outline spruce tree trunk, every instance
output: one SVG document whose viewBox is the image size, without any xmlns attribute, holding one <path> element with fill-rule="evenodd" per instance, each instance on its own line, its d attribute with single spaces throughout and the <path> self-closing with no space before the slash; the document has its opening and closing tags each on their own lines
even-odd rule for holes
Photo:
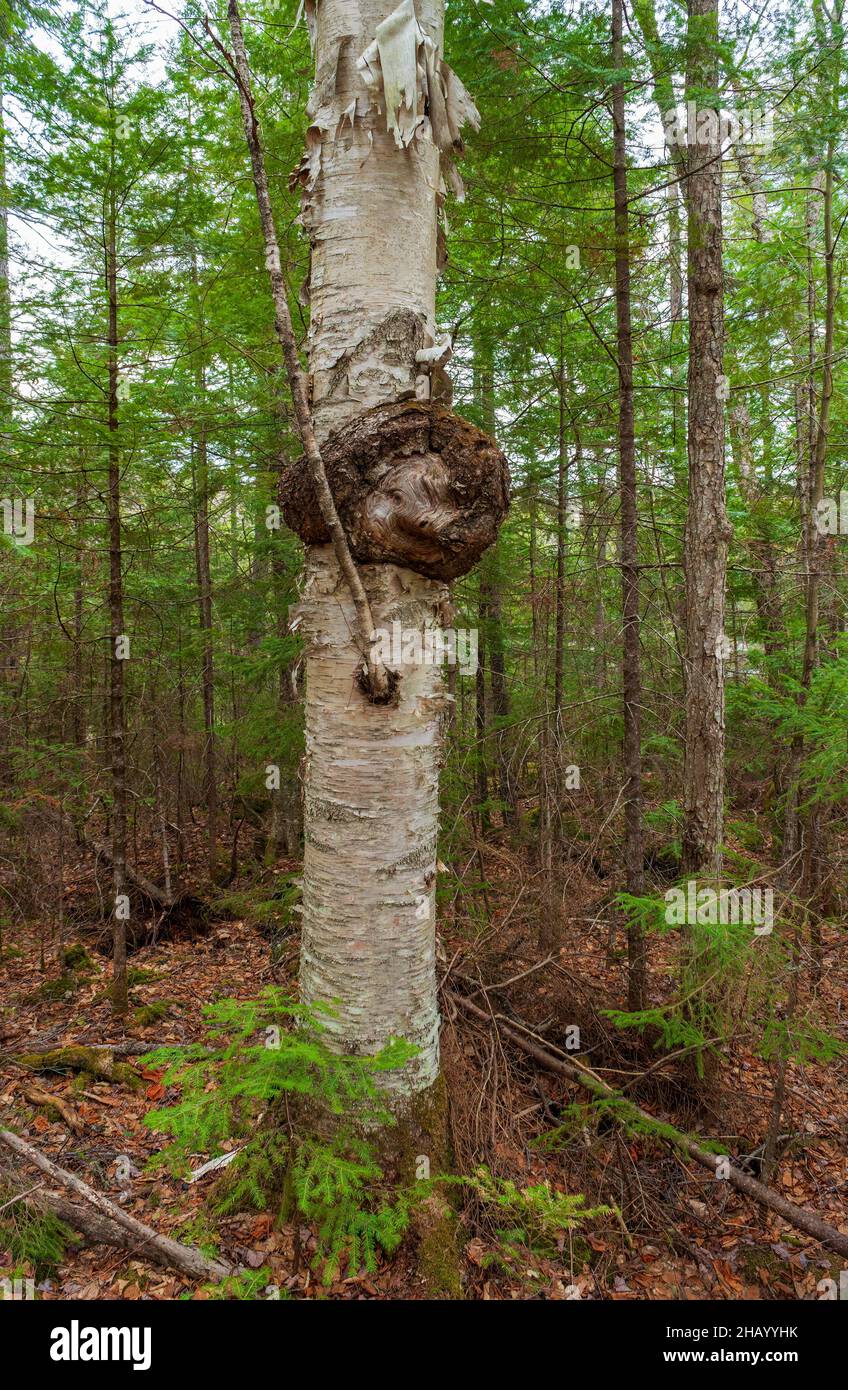
<svg viewBox="0 0 848 1390">
<path fill-rule="evenodd" d="M 640 731 L 641 689 L 637 488 L 633 387 L 629 238 L 624 81 L 616 81 L 613 92 L 614 158 L 613 176 L 616 243 L 615 257 L 619 394 L 618 440 L 621 511 L 621 557 L 623 636 L 622 662 L 624 718 L 623 759 L 626 780 L 625 803 L 625 858 L 628 892 L 638 897 L 644 893 L 644 856 L 642 810 L 642 777 Z M 628 929 L 628 1008 L 633 1011 L 645 1008 L 646 975 L 645 940 L 639 924 L 631 922 Z M 624 64 L 622 0 L 613 0 L 612 23 L 613 64 L 620 70 Z"/>
<path fill-rule="evenodd" d="M 11 11 L 11 6 L 4 6 L 0 18 L 0 419 L 9 422 L 12 414 L 12 383 L 11 295 L 9 277 L 9 221 L 8 216 L 9 194 L 6 159 L 6 63 Z"/>
<path fill-rule="evenodd" d="M 84 560 L 85 546 L 84 511 L 87 493 L 84 471 L 85 458 L 84 451 L 80 450 L 80 476 L 77 486 L 75 512 L 75 542 L 76 550 L 74 596 L 73 602 L 72 695 L 71 721 L 73 742 L 78 749 L 85 746 L 86 714 L 83 684 L 84 660 L 83 633 L 84 607 Z"/>
<path fill-rule="evenodd" d="M 717 113 L 711 111 L 718 82 L 718 41 L 717 0 L 689 0 L 687 92 L 697 94 L 700 118 L 697 129 L 698 141 L 688 146 L 687 167 L 689 338 L 688 406 L 689 495 L 685 537 L 686 622 L 686 699 L 682 852 L 684 872 L 720 874 L 723 821 L 725 713 L 723 645 L 727 556 L 730 533 L 725 500 L 724 453 L 725 443 L 723 373 L 724 329 L 722 243 L 722 170 Z"/>
<path fill-rule="evenodd" d="M 204 732 L 203 779 L 207 818 L 207 851 L 209 878 L 215 878 L 218 825 L 217 754 L 215 739 L 215 685 L 210 528 L 210 489 L 206 408 L 206 374 L 203 360 L 204 346 L 204 325 L 200 305 L 196 258 L 192 256 L 192 288 L 196 303 L 198 335 L 194 368 L 196 410 L 198 414 L 196 440 L 192 440 L 193 483 L 195 498 L 195 563 L 197 586 L 198 621 L 201 634 L 201 678 Z"/>
<path fill-rule="evenodd" d="M 197 585 L 198 618 L 201 635 L 202 697 L 204 728 L 203 780 L 207 819 L 207 852 L 209 878 L 215 880 L 218 828 L 217 752 L 215 734 L 215 676 L 210 529 L 210 487 L 206 406 L 206 346 L 204 309 L 199 278 L 197 250 L 193 245 L 191 253 L 191 296 L 195 330 L 193 362 L 196 438 L 192 440 L 193 484 L 195 495 L 195 561 Z M 192 106 L 189 99 L 187 112 L 189 196 L 194 198 L 196 179 L 194 153 L 195 148 Z"/>
<path fill-rule="evenodd" d="M 560 346 L 557 377 L 558 407 L 558 446 L 556 514 L 557 532 L 555 586 L 554 700 L 553 721 L 555 742 L 559 743 L 561 736 L 561 713 L 563 697 L 565 621 L 565 603 L 567 476 L 568 468 L 566 441 L 566 383 L 562 316 L 560 322 Z"/>
<path fill-rule="evenodd" d="M 817 404 L 815 377 L 816 336 L 815 331 L 816 298 L 812 262 L 815 249 L 816 219 L 808 203 L 807 226 L 808 256 L 808 324 L 810 336 L 810 372 L 809 463 L 802 484 L 803 551 L 805 572 L 805 635 L 800 686 L 796 699 L 800 709 L 805 708 L 819 656 L 819 631 L 821 588 L 827 567 L 825 539 L 816 523 L 817 509 L 823 499 L 833 391 L 833 359 L 837 292 L 833 214 L 833 174 L 834 142 L 829 140 L 826 150 L 826 173 L 821 184 L 826 292 L 821 398 Z M 800 732 L 793 738 L 787 772 L 787 797 L 782 854 L 784 880 L 793 888 L 802 879 L 805 897 L 815 896 L 820 852 L 817 808 L 808 809 L 803 816 L 800 809 L 804 738 Z M 814 941 L 814 974 L 821 973 L 821 944 Z"/>
<path fill-rule="evenodd" d="M 480 614 L 481 630 L 478 640 L 481 653 L 485 649 L 489 656 L 489 680 L 492 716 L 497 723 L 494 737 L 498 798 L 502 805 L 503 824 L 514 824 L 517 816 L 514 793 L 511 787 L 508 740 L 505 726 L 509 721 L 511 710 L 510 690 L 507 682 L 504 644 L 502 554 L 498 541 L 495 546 L 482 558 L 480 572 L 481 596 Z M 482 351 L 483 365 L 479 373 L 480 401 L 483 426 L 490 435 L 495 436 L 496 419 L 493 354 L 490 346 Z M 481 744 L 481 755 L 485 758 L 485 747 Z"/>
</svg>

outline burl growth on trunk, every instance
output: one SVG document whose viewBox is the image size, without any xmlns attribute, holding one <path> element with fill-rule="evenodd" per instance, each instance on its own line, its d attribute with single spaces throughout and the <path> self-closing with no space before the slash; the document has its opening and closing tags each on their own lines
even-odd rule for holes
<svg viewBox="0 0 848 1390">
<path fill-rule="evenodd" d="M 426 577 L 447 582 L 467 573 L 496 538 L 509 504 L 509 473 L 504 455 L 490 436 L 438 404 L 409 401 L 381 405 L 362 414 L 329 437 L 321 450 L 328 480 L 354 558 L 361 563 L 390 563 L 405 566 Z M 280 501 L 286 524 L 309 545 L 329 542 L 305 460 L 300 458 L 283 471 L 280 481 Z"/>
</svg>

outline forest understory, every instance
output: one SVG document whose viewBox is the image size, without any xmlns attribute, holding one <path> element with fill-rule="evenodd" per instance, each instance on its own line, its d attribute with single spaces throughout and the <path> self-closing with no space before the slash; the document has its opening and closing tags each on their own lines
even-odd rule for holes
<svg viewBox="0 0 848 1390">
<path fill-rule="evenodd" d="M 439 934 L 443 1064 L 449 1088 L 451 1134 L 457 1171 L 471 1173 L 481 1164 L 521 1189 L 538 1182 L 616 1209 L 577 1234 L 564 1233 L 554 1249 L 530 1228 L 505 1240 L 500 1215 L 473 1193 L 459 1204 L 457 1263 L 462 1295 L 473 1299 L 788 1300 L 821 1298 L 824 1280 L 838 1280 L 843 1258 L 701 1168 L 660 1137 L 630 1131 L 613 1116 L 592 1111 L 585 1090 L 545 1071 L 496 1032 L 495 1019 L 507 1020 L 556 1056 L 573 1057 L 570 1032 L 579 1027 L 580 1061 L 659 1120 L 702 1139 L 715 1139 L 744 1171 L 760 1178 L 773 1111 L 775 1072 L 756 1047 L 757 1020 L 749 1037 L 741 1027 L 708 1084 L 660 1038 L 633 1039 L 604 1016 L 626 997 L 626 941 L 616 906 L 615 846 L 586 835 L 566 853 L 551 884 L 540 874 L 535 855 L 504 826 L 475 841 L 465 875 L 444 876 Z M 189 907 L 170 915 L 138 902 L 146 934 L 129 959 L 130 1013 L 124 1027 L 111 1016 L 110 932 L 96 916 L 98 865 L 92 854 L 78 851 L 65 865 L 61 929 L 32 924 L 3 936 L 3 1008 L 0 1037 L 6 1078 L 0 1096 L 0 1128 L 10 1128 L 156 1230 L 250 1271 L 260 1270 L 274 1297 L 364 1299 L 426 1297 L 412 1241 L 372 1271 L 344 1266 L 326 1283 L 315 1228 L 271 1210 L 218 1216 L 208 1200 L 214 1171 L 193 1183 L 144 1171 L 162 1141 L 142 1123 L 145 1113 L 177 1096 L 139 1056 L 161 1044 L 185 1045 L 205 1037 L 201 1003 L 223 998 L 252 999 L 269 983 L 297 994 L 298 917 L 284 906 L 299 863 L 250 864 L 224 889 L 186 894 Z M 812 1061 L 789 1064 L 771 1186 L 845 1233 L 847 1099 L 844 1065 Z M 216 1285 L 157 1267 L 140 1247 L 121 1251 L 76 1236 L 51 1259 L 20 1264 L 7 1249 L 0 1263 L 34 1278 L 43 1299 L 209 1299 Z M 844 930 L 829 923 L 821 928 L 822 976 L 802 1002 L 836 1038 L 847 1042 Z M 659 1008 L 674 998 L 678 969 L 678 932 L 651 940 L 648 1001 Z M 63 1062 L 62 1048 L 112 1048 L 131 1073 L 121 1082 Z M 156 843 L 148 843 L 136 867 L 154 880 L 162 873 Z M 487 1025 L 452 1002 L 459 995 L 476 1003 L 494 1021 Z M 203 858 L 200 827 L 188 841 L 186 869 Z M 659 888 L 667 881 L 668 854 L 649 860 Z M 115 1177 L 121 1158 L 132 1166 L 129 1179 Z M 210 1156 L 197 1152 L 191 1166 L 198 1169 Z"/>
</svg>

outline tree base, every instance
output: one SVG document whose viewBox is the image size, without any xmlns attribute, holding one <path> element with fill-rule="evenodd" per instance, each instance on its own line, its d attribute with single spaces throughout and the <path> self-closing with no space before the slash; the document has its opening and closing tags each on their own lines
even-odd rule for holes
<svg viewBox="0 0 848 1390">
<path fill-rule="evenodd" d="M 399 1185 L 406 1186 L 451 1173 L 453 1165 L 448 1090 L 444 1074 L 440 1073 L 433 1085 L 413 1096 L 392 1101 L 396 1124 L 381 1131 L 377 1144 L 379 1160 L 385 1172 Z M 417 1267 L 427 1300 L 451 1300 L 464 1298 L 461 1276 L 461 1238 L 457 1213 L 449 1198 L 455 1189 L 447 1185 L 441 1190 L 436 1190 L 415 1208 L 411 1225 L 417 1244 Z"/>
</svg>

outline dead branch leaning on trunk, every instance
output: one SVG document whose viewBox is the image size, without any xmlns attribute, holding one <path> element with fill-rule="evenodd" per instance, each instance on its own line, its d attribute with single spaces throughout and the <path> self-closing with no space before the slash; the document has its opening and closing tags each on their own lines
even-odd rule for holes
<svg viewBox="0 0 848 1390">
<path fill-rule="evenodd" d="M 653 1127 L 657 1123 L 654 1117 L 623 1097 L 593 1073 L 574 1062 L 561 1059 L 521 1034 L 500 1016 L 493 1016 L 462 996 L 446 990 L 445 997 L 454 1005 L 488 1025 L 495 1023 L 500 1033 L 545 1069 L 564 1076 L 597 1096 L 622 1100 L 634 1115 Z M 730 1164 L 727 1179 L 731 1186 L 779 1215 L 797 1229 L 806 1233 L 843 1256 L 848 1256 L 848 1235 L 837 1230 L 817 1214 L 787 1201 L 778 1193 Z M 677 1132 L 672 1142 L 697 1162 L 714 1173 L 725 1157 L 706 1150 L 684 1133 Z"/>
<path fill-rule="evenodd" d="M 228 0 L 228 13 L 234 56 L 225 49 L 206 20 L 206 30 L 223 59 L 237 88 L 251 164 L 275 312 L 275 328 L 282 351 L 292 396 L 295 418 L 310 470 L 321 514 L 330 537 L 339 566 L 350 591 L 355 610 L 370 699 L 378 703 L 386 702 L 393 692 L 394 683 L 376 651 L 373 619 L 368 597 L 351 552 L 331 491 L 313 427 L 305 375 L 299 359 L 289 307 L 270 195 L 239 10 L 236 0 Z"/>
<path fill-rule="evenodd" d="M 21 1162 L 34 1165 L 62 1187 L 74 1193 L 94 1208 L 100 1219 L 94 1223 L 83 1214 L 75 1219 L 78 1209 L 71 1203 L 64 1204 L 64 1219 L 95 1239 L 94 1230 L 105 1231 L 104 1221 L 117 1226 L 140 1246 L 139 1254 L 146 1253 L 191 1278 L 219 1282 L 235 1273 L 235 1267 L 222 1259 L 210 1260 L 199 1251 L 160 1234 L 127 1213 L 75 1175 L 60 1167 L 9 1130 L 1 1130 L 0 1143 Z M 110 1244 L 121 1243 L 109 1239 Z"/>
<path fill-rule="evenodd" d="M 125 863 L 124 870 L 126 879 L 156 906 L 164 910 L 168 910 L 176 905 L 177 899 L 167 894 L 153 882 L 134 868 L 130 863 Z M 97 857 L 107 864 L 112 864 L 112 857 L 111 850 L 103 843 L 83 835 L 83 843 L 94 852 Z"/>
</svg>

